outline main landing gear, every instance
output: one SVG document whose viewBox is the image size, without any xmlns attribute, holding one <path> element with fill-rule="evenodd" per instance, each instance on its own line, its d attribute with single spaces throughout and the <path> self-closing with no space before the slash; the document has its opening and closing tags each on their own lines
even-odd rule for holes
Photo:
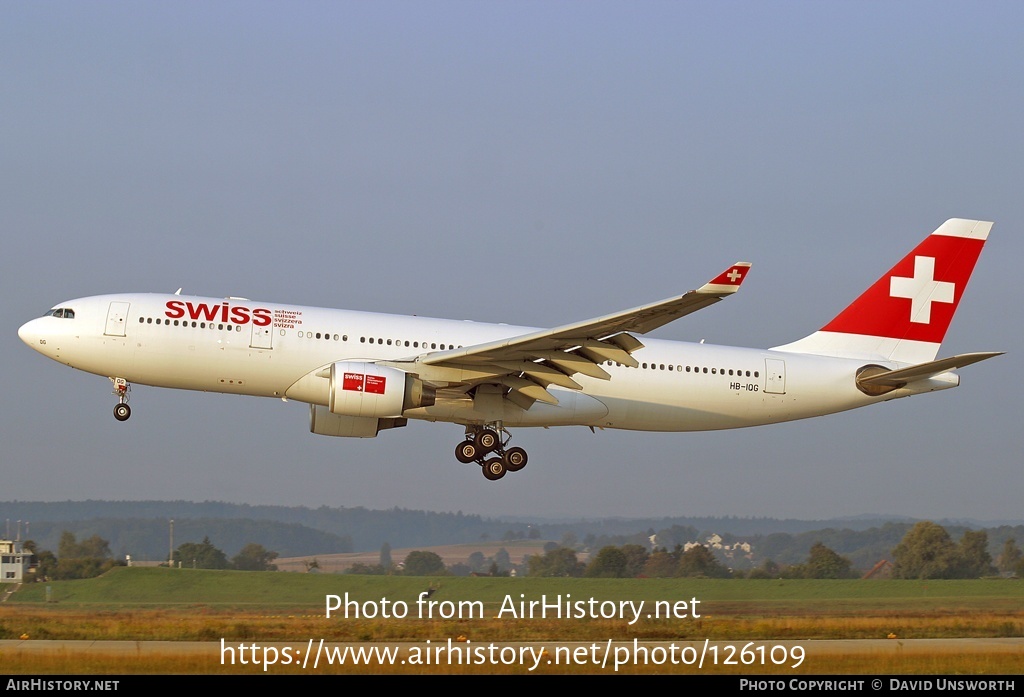
<svg viewBox="0 0 1024 697">
<path fill-rule="evenodd" d="M 480 465 L 485 478 L 492 481 L 500 479 L 508 472 L 515 472 L 524 468 L 529 458 L 525 450 L 519 447 L 505 448 L 512 437 L 499 423 L 485 426 L 467 426 L 465 438 L 455 449 L 456 459 L 465 464 L 475 462 Z M 506 435 L 503 440 L 501 434 Z"/>
<path fill-rule="evenodd" d="M 110 378 L 114 385 L 113 394 L 118 397 L 119 402 L 114 408 L 113 413 L 116 420 L 121 421 L 125 421 L 129 419 L 131 415 L 131 409 L 128 404 L 130 389 L 130 384 L 123 378 Z"/>
</svg>

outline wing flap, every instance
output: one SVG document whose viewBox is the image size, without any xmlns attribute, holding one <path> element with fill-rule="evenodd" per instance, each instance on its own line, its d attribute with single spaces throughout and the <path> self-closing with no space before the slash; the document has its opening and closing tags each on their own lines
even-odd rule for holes
<svg viewBox="0 0 1024 697">
<path fill-rule="evenodd" d="M 584 356 L 570 352 L 547 351 L 539 353 L 539 358 L 543 358 L 547 363 L 562 369 L 568 374 L 580 373 L 589 377 L 604 380 L 608 380 L 612 377 L 595 362 Z"/>
<path fill-rule="evenodd" d="M 504 376 L 500 378 L 500 383 L 510 388 L 514 392 L 525 397 L 553 405 L 558 405 L 558 400 L 543 387 L 533 381 L 514 376 Z"/>
<path fill-rule="evenodd" d="M 537 400 L 534 399 L 514 390 L 510 390 L 505 396 L 505 399 L 524 410 L 524 411 L 530 409 Z"/>
<path fill-rule="evenodd" d="M 546 386 L 550 384 L 555 384 L 568 389 L 581 390 L 582 386 L 565 373 L 545 364 L 529 361 L 519 362 L 497 362 L 497 365 L 514 373 L 522 373 Z"/>
<path fill-rule="evenodd" d="M 596 363 L 608 360 L 626 365 L 635 368 L 640 364 L 631 356 L 629 352 L 618 346 L 604 341 L 599 341 L 587 340 L 578 348 L 578 353 L 585 356 Z"/>
</svg>

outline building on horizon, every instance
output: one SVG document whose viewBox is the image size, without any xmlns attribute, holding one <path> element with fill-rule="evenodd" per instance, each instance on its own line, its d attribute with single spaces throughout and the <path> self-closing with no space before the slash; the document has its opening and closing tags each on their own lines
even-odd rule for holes
<svg viewBox="0 0 1024 697">
<path fill-rule="evenodd" d="M 26 581 L 34 554 L 20 549 L 20 544 L 15 541 L 0 539 L 0 582 L 7 583 L 21 583 Z"/>
</svg>

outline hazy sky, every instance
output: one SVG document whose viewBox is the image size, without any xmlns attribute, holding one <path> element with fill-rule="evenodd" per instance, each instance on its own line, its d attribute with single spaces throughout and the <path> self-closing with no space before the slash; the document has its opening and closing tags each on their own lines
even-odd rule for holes
<svg viewBox="0 0 1024 697">
<path fill-rule="evenodd" d="M 3 404 L 0 500 L 169 499 L 440 510 L 544 516 L 734 515 L 814 518 L 873 513 L 935 518 L 1024 519 L 1020 361 L 1024 134 L 1024 6 L 1016 2 L 516 2 L 318 2 L 280 3 L 0 2 L 0 212 L 3 258 L 0 350 L 11 390 Z M 526 470 L 493 483 L 452 457 L 461 426 L 417 423 L 367 441 L 310 435 L 305 404 L 135 387 L 131 422 L 114 421 L 109 381 L 50 362 L 19 342 L 16 328 L 62 300 L 98 293 L 177 290 L 203 295 L 549 326 L 593 317 L 687 291 L 741 258 L 754 266 L 738 296 L 656 331 L 654 337 L 762 347 L 784 344 L 822 326 L 929 232 L 950 217 L 980 218 L 996 224 L 940 355 L 1002 349 L 1009 354 L 963 370 L 959 389 L 807 421 L 731 432 L 650 434 L 570 428 L 513 430 L 532 458 Z"/>
</svg>

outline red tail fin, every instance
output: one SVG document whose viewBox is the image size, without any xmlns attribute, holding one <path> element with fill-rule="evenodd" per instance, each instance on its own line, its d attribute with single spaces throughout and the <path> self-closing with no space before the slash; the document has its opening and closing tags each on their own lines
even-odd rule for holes
<svg viewBox="0 0 1024 697">
<path fill-rule="evenodd" d="M 833 355 L 864 356 L 873 355 L 900 362 L 914 363 L 933 360 L 948 328 L 992 226 L 992 222 L 952 219 L 944 223 L 821 330 L 799 341 L 777 348 L 787 351 Z"/>
</svg>

